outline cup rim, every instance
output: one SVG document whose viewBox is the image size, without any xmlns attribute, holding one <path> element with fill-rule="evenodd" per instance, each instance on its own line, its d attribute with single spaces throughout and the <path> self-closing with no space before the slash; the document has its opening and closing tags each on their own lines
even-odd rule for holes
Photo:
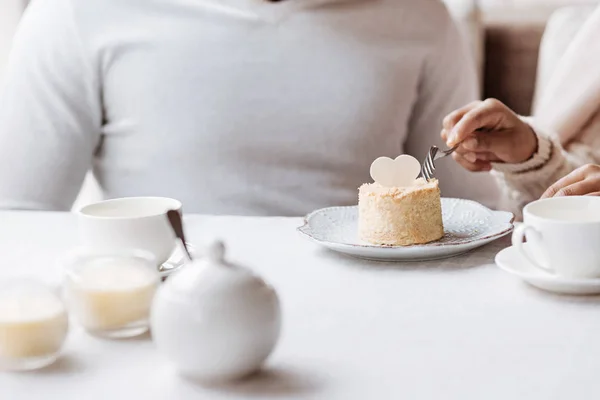
<svg viewBox="0 0 600 400">
<path fill-rule="evenodd" d="M 156 217 L 161 215 L 165 215 L 167 210 L 163 212 L 159 212 L 141 216 L 110 216 L 94 215 L 89 213 L 89 209 L 100 205 L 124 202 L 131 202 L 143 200 L 150 200 L 170 202 L 174 205 L 168 209 L 181 211 L 182 207 L 182 202 L 176 199 L 168 197 L 152 196 L 132 196 L 130 197 L 123 197 L 104 200 L 88 204 L 80 208 L 77 212 L 78 215 L 89 219 L 108 220 L 136 220 Z"/>
<path fill-rule="evenodd" d="M 113 257 L 130 257 L 143 260 L 148 263 L 148 269 L 156 272 L 157 278 L 160 275 L 154 254 L 146 250 L 137 248 L 119 249 L 118 250 L 99 247 L 93 247 L 80 246 L 71 249 L 57 261 L 58 265 L 62 272 L 63 278 L 69 278 L 73 279 L 77 274 L 76 270 L 80 261 L 90 258 Z"/>
<path fill-rule="evenodd" d="M 155 263 L 156 259 L 155 255 L 151 252 L 147 250 L 139 248 L 128 248 L 118 249 L 88 246 L 80 246 L 69 249 L 59 261 L 64 265 L 83 258 L 94 257 L 133 257 L 143 259 L 151 263 Z"/>
<path fill-rule="evenodd" d="M 600 197 L 597 197 L 598 200 L 593 200 L 596 196 L 564 196 L 560 197 L 556 197 L 543 199 L 539 199 L 529 203 L 523 208 L 523 217 L 533 218 L 547 222 L 564 225 L 569 224 L 587 225 L 600 223 L 600 219 L 587 221 L 572 221 L 556 219 L 538 215 L 530 211 L 530 208 L 534 207 L 539 204 L 547 203 L 555 201 L 570 201 L 574 199 L 579 199 L 583 198 L 592 201 L 596 201 L 600 202 Z"/>
</svg>

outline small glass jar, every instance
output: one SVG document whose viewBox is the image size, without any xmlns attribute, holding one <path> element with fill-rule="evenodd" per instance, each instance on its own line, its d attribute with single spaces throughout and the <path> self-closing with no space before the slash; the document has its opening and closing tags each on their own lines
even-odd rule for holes
<svg viewBox="0 0 600 400">
<path fill-rule="evenodd" d="M 21 371 L 38 369 L 51 364 L 58 358 L 68 333 L 68 318 L 65 306 L 55 291 L 48 287 L 34 280 L 22 279 L 12 279 L 0 284 L 0 369 Z"/>
<path fill-rule="evenodd" d="M 90 249 L 82 249 L 72 253 L 64 262 L 65 274 L 64 290 L 66 302 L 71 315 L 91 334 L 108 338 L 126 338 L 140 335 L 148 331 L 151 303 L 160 281 L 160 277 L 154 257 L 151 253 L 140 250 L 126 250 L 105 251 Z"/>
</svg>

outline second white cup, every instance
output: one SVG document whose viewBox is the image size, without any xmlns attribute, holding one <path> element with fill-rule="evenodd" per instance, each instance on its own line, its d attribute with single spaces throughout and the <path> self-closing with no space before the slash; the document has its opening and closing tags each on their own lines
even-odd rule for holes
<svg viewBox="0 0 600 400">
<path fill-rule="evenodd" d="M 524 223 L 515 229 L 512 240 L 513 244 L 530 263 L 540 269 L 560 276 L 572 278 L 600 278 L 600 197 L 585 196 L 551 198 L 536 201 L 529 204 L 523 209 Z M 527 238 L 527 244 L 523 243 L 523 238 Z"/>
</svg>

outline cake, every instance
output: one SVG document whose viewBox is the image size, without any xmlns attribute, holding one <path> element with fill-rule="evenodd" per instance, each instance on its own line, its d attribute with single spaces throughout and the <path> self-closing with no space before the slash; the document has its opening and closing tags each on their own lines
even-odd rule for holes
<svg viewBox="0 0 600 400">
<path fill-rule="evenodd" d="M 373 244 L 394 246 L 398 245 L 403 246 L 428 243 L 440 239 L 444 234 L 441 209 L 440 189 L 437 180 L 433 179 L 429 181 L 419 178 L 409 185 L 402 187 L 388 187 L 376 182 L 362 185 L 359 189 L 359 200 L 358 205 L 359 215 L 358 230 L 360 239 Z"/>
</svg>

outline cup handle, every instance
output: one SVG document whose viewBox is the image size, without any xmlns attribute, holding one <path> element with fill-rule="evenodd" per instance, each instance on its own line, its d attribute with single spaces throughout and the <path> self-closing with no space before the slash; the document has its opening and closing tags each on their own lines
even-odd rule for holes
<svg viewBox="0 0 600 400">
<path fill-rule="evenodd" d="M 535 267 L 548 273 L 555 274 L 555 272 L 553 269 L 543 266 L 535 260 L 535 258 L 528 252 L 524 246 L 524 239 L 526 235 L 535 236 L 538 241 L 542 241 L 542 235 L 534 228 L 525 224 L 520 224 L 514 231 L 512 238 L 512 245 Z"/>
</svg>

